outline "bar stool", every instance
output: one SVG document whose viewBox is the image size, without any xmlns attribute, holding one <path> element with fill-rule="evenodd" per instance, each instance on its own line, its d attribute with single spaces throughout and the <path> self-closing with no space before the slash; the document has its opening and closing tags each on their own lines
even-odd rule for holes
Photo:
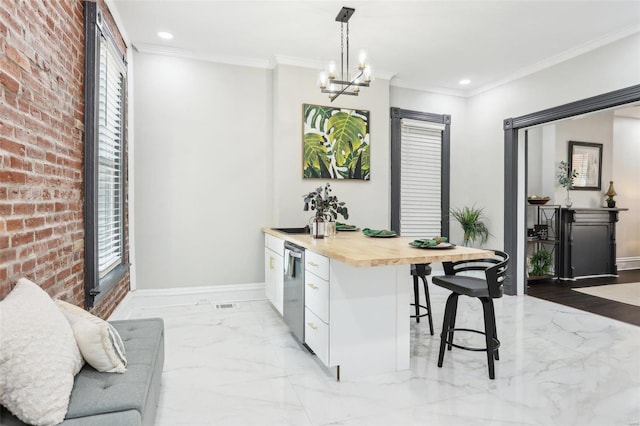
<svg viewBox="0 0 640 426">
<path fill-rule="evenodd" d="M 508 266 L 509 254 L 499 251 L 495 251 L 495 256 L 491 258 L 453 262 L 443 262 L 445 276 L 433 276 L 433 283 L 451 291 L 446 303 L 442 330 L 438 363 L 438 367 L 442 367 L 446 345 L 449 351 L 454 347 L 466 350 L 487 352 L 488 369 L 490 379 L 495 379 L 494 360 L 499 360 L 498 350 L 500 343 L 497 337 L 495 314 L 493 302 L 493 298 L 501 298 L 503 294 L 503 284 Z M 484 332 L 477 330 L 455 327 L 458 297 L 464 295 L 480 299 L 482 303 L 484 316 Z M 477 333 L 485 336 L 486 348 L 474 348 L 457 345 L 453 341 L 455 331 L 464 331 Z M 485 279 L 472 276 L 457 274 L 467 271 L 484 271 Z"/>
<path fill-rule="evenodd" d="M 434 335 L 433 323 L 432 321 L 430 297 L 428 287 L 427 276 L 430 275 L 432 270 L 429 264 L 411 264 L 411 275 L 413 276 L 414 296 L 414 302 L 410 305 L 415 307 L 415 315 L 411 315 L 411 318 L 416 318 L 416 320 L 419 324 L 421 317 L 427 316 L 431 335 Z M 419 284 L 418 279 L 422 278 L 425 295 L 426 305 L 419 305 Z M 420 314 L 420 308 L 425 309 L 425 313 Z"/>
</svg>

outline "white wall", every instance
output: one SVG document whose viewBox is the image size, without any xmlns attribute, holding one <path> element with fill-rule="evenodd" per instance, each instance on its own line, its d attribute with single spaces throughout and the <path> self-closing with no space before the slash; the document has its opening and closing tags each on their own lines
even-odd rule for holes
<svg viewBox="0 0 640 426">
<path fill-rule="evenodd" d="M 326 94 L 322 94 L 316 85 L 317 71 L 310 69 L 280 64 L 274 74 L 274 154 L 274 190 L 273 197 L 274 213 L 273 220 L 263 225 L 296 226 L 306 226 L 313 213 L 304 211 L 303 195 L 328 182 L 331 186 L 333 195 L 338 196 L 339 200 L 347 203 L 350 216 L 348 222 L 360 227 L 381 228 L 390 228 L 390 174 L 389 87 L 387 80 L 376 79 L 369 88 L 363 88 L 358 97 L 342 96 L 331 103 Z M 369 181 L 347 180 L 302 179 L 303 142 L 302 109 L 304 103 L 335 106 L 348 108 L 370 110 L 371 175 Z"/>
<path fill-rule="evenodd" d="M 137 281 L 138 289 L 262 282 L 262 225 L 302 226 L 311 215 L 303 210 L 302 196 L 326 181 L 302 179 L 302 103 L 330 104 L 315 86 L 316 71 L 282 64 L 272 71 L 145 54 L 134 55 L 136 156 L 134 160 Z M 357 98 L 340 96 L 335 105 L 371 110 L 371 181 L 330 181 L 336 195 L 349 204 L 350 222 L 362 227 L 388 227 L 390 219 L 390 177 L 389 106 L 452 115 L 452 206 L 476 204 L 484 208 L 492 235 L 486 247 L 503 247 L 503 161 L 504 143 L 503 120 L 640 83 L 640 33 L 587 54 L 468 99 L 390 87 L 388 81 L 379 78 Z M 456 238 L 457 227 L 452 226 L 452 238 Z"/>
<path fill-rule="evenodd" d="M 630 209 L 619 213 L 619 221 L 617 225 L 617 257 L 622 258 L 633 258 L 636 264 L 640 264 L 640 119 L 615 116 L 614 121 L 614 133 L 615 143 L 613 147 L 613 163 L 612 178 L 616 192 L 616 207 Z M 608 180 L 607 186 L 604 190 L 608 190 Z"/>
<path fill-rule="evenodd" d="M 262 282 L 263 278 L 263 237 L 259 228 L 272 220 L 271 173 L 272 74 L 270 70 L 215 64 L 172 57 L 137 53 L 134 57 L 135 101 L 135 153 L 133 168 L 135 175 L 135 223 L 137 288 L 142 289 Z"/>
</svg>

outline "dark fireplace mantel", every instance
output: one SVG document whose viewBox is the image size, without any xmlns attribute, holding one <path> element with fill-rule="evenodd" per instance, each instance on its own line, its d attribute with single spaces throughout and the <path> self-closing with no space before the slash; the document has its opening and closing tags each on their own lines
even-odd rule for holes
<svg viewBox="0 0 640 426">
<path fill-rule="evenodd" d="M 572 280 L 579 278 L 599 276 L 617 276 L 616 251 L 616 224 L 619 212 L 629 210 L 625 208 L 562 208 L 561 214 L 559 264 L 559 279 Z"/>
</svg>

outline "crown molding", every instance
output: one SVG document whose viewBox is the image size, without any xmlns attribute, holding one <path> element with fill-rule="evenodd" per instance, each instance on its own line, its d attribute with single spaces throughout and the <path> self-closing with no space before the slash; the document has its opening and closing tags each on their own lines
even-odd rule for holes
<svg viewBox="0 0 640 426">
<path fill-rule="evenodd" d="M 325 62 L 318 60 L 314 60 L 303 58 L 294 57 L 282 55 L 275 55 L 274 62 L 274 67 L 278 65 L 285 65 L 311 69 L 320 70 L 324 68 L 326 64 Z"/>
<path fill-rule="evenodd" d="M 537 63 L 519 70 L 507 77 L 476 89 L 467 92 L 467 97 L 471 97 L 506 84 L 551 67 L 619 40 L 640 32 L 640 25 L 634 25 L 620 29 L 614 33 L 610 33 L 603 37 L 583 44 L 574 48 L 565 51 L 559 54 Z"/>
<path fill-rule="evenodd" d="M 467 92 L 461 90 L 449 89 L 441 87 L 431 86 L 422 85 L 413 81 L 404 80 L 399 78 L 393 78 L 390 83 L 390 86 L 395 87 L 432 93 L 437 94 L 460 97 L 468 97 Z"/>
<path fill-rule="evenodd" d="M 206 55 L 183 49 L 145 43 L 134 42 L 133 45 L 138 52 L 155 54 L 203 61 L 250 67 L 256 68 L 269 69 L 273 68 L 271 61 L 253 58 L 249 58 L 223 55 Z"/>
</svg>

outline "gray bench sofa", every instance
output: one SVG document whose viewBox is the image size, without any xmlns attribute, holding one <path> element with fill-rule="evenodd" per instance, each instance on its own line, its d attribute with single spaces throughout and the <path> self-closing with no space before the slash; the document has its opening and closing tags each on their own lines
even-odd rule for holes
<svg viewBox="0 0 640 426">
<path fill-rule="evenodd" d="M 76 376 L 67 414 L 61 425 L 68 426 L 113 426 L 154 425 L 159 398 L 164 359 L 164 326 L 162 318 L 144 319 L 115 321 L 109 322 L 116 328 L 122 339 L 125 347 L 127 360 L 127 370 L 124 374 L 110 373 L 100 373 L 86 363 Z M 3 407 L 0 416 L 0 424 L 10 426 L 24 424 Z"/>
</svg>

